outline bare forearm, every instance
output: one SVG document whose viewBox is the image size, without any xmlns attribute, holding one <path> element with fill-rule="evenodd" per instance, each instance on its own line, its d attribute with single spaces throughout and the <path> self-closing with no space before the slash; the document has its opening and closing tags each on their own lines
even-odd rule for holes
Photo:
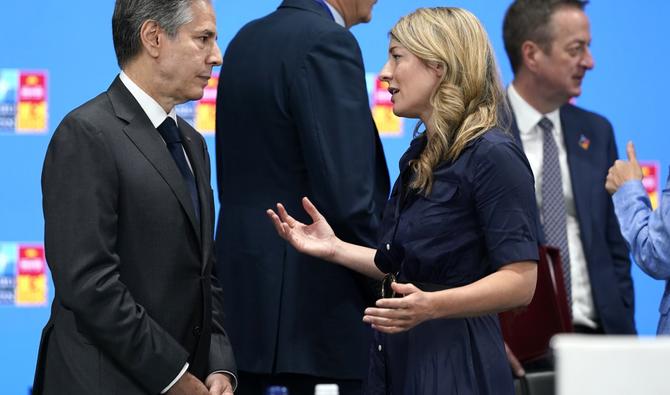
<svg viewBox="0 0 670 395">
<path fill-rule="evenodd" d="M 465 286 L 432 293 L 435 308 L 434 312 L 434 318 L 452 318 L 474 316 L 499 312 L 526 305 L 532 300 L 536 284 L 537 266 L 534 262 L 517 262 L 506 266 L 476 282 Z"/>
<path fill-rule="evenodd" d="M 353 244 L 337 239 L 334 246 L 332 254 L 328 259 L 333 262 L 341 265 L 369 277 L 376 279 L 380 279 L 385 275 L 376 266 L 374 262 L 375 250 L 371 248 Z"/>
</svg>

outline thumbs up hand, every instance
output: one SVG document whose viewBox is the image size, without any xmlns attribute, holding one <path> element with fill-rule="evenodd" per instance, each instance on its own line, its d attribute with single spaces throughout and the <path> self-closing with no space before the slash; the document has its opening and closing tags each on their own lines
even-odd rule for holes
<svg viewBox="0 0 670 395">
<path fill-rule="evenodd" d="M 620 160 L 615 161 L 614 165 L 609 170 L 606 180 L 605 187 L 610 194 L 614 194 L 624 182 L 632 180 L 641 180 L 643 176 L 642 170 L 637 160 L 635 150 L 632 141 L 629 141 L 626 148 L 628 161 Z"/>
</svg>

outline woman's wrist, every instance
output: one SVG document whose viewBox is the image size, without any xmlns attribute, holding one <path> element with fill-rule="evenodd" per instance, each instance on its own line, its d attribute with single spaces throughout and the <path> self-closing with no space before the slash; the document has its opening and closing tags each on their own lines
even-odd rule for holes
<svg viewBox="0 0 670 395">
<path fill-rule="evenodd" d="M 324 259 L 337 264 L 342 264 L 343 256 L 343 252 L 345 248 L 345 243 L 340 239 L 337 236 L 333 235 L 333 240 L 331 244 L 331 249 L 329 253 L 324 257 Z"/>
<path fill-rule="evenodd" d="M 427 293 L 429 298 L 429 304 L 432 308 L 429 313 L 430 319 L 437 319 L 450 318 L 450 312 L 449 303 L 450 299 L 449 295 L 451 290 L 441 290 L 443 291 L 429 292 Z"/>
</svg>

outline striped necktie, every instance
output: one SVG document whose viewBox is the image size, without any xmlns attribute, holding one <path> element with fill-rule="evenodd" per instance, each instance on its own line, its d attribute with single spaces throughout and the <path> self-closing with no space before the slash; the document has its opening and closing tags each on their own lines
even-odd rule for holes
<svg viewBox="0 0 670 395">
<path fill-rule="evenodd" d="M 561 257 L 563 274 L 568 302 L 570 307 L 572 306 L 571 281 L 570 262 L 566 223 L 567 216 L 563 191 L 563 184 L 556 142 L 552 134 L 553 124 L 548 118 L 544 117 L 537 123 L 543 133 L 542 183 L 541 187 L 542 205 L 541 209 L 543 228 L 547 244 L 559 248 Z"/>
</svg>

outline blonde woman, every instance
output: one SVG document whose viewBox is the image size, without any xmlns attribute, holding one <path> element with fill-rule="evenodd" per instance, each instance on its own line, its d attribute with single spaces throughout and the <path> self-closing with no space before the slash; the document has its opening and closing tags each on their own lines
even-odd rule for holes
<svg viewBox="0 0 670 395">
<path fill-rule="evenodd" d="M 302 224 L 291 217 L 281 204 L 268 212 L 279 234 L 301 252 L 317 256 L 383 281 L 383 294 L 374 307 L 365 309 L 363 320 L 375 329 L 375 341 L 370 354 L 371 362 L 368 392 L 378 394 L 513 394 L 512 377 L 507 359 L 496 313 L 529 303 L 535 293 L 538 224 L 532 173 L 523 153 L 508 134 L 499 127 L 499 114 L 503 98 L 492 48 L 483 27 L 470 12 L 456 8 L 420 9 L 402 18 L 390 32 L 389 57 L 380 77 L 388 82 L 395 115 L 419 119 L 426 129 L 415 138 L 400 161 L 401 174 L 394 187 L 385 211 L 377 250 L 347 243 L 337 237 L 324 218 L 306 197 L 302 204 L 313 220 L 313 224 Z"/>
</svg>

